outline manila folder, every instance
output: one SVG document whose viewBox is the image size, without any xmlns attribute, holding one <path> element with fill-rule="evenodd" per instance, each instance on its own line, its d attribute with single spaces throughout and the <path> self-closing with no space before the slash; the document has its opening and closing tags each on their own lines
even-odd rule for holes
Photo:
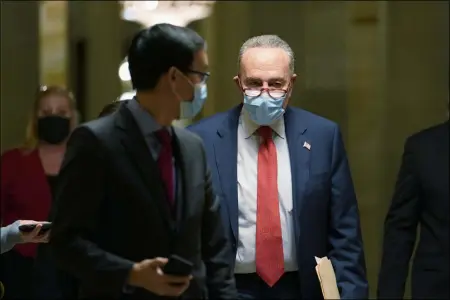
<svg viewBox="0 0 450 300">
<path fill-rule="evenodd" d="M 321 286 L 322 292 L 324 299 L 340 299 L 340 297 L 338 289 L 335 275 L 333 267 L 331 261 L 326 257 L 321 258 L 315 257 L 317 264 L 315 268 Z"/>
</svg>

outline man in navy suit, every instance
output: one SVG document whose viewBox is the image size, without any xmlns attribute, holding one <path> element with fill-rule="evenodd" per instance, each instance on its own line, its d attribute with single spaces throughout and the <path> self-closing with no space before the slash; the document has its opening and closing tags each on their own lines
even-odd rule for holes
<svg viewBox="0 0 450 300">
<path fill-rule="evenodd" d="M 288 44 L 277 36 L 265 35 L 252 38 L 245 42 L 240 51 L 239 58 L 240 71 L 234 80 L 243 98 L 243 104 L 194 124 L 189 128 L 203 139 L 209 164 L 212 169 L 214 190 L 225 201 L 221 213 L 232 242 L 235 258 L 232 263 L 240 299 L 313 299 L 322 298 L 321 288 L 315 270 L 315 256 L 330 258 L 334 267 L 341 299 L 363 299 L 369 297 L 357 202 L 350 173 L 346 154 L 338 126 L 330 121 L 306 111 L 288 106 L 296 76 L 294 72 L 294 55 Z"/>
</svg>

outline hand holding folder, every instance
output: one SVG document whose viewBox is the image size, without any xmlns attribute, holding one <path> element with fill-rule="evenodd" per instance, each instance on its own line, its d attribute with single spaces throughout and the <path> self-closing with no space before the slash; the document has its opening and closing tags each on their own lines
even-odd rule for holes
<svg viewBox="0 0 450 300">
<path fill-rule="evenodd" d="M 335 275 L 333 267 L 330 260 L 326 257 L 321 258 L 315 257 L 315 258 L 317 264 L 315 268 L 321 286 L 322 292 L 324 299 L 340 299 L 340 295 L 338 289 Z"/>
</svg>

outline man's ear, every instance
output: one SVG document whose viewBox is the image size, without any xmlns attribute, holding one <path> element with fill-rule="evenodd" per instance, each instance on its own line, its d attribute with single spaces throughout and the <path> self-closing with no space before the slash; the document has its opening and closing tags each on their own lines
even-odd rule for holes
<svg viewBox="0 0 450 300">
<path fill-rule="evenodd" d="M 292 84 L 295 83 L 295 82 L 297 78 L 297 74 L 293 74 L 291 77 L 291 80 Z"/>
<path fill-rule="evenodd" d="M 294 84 L 297 78 L 297 74 L 293 74 L 291 77 L 291 80 L 289 93 L 288 98 L 290 98 L 291 97 L 294 86 Z"/>
<path fill-rule="evenodd" d="M 283 108 L 286 108 L 289 102 L 292 95 L 293 90 L 293 86 L 297 78 L 297 74 L 293 74 L 291 77 L 290 89 L 288 93 L 289 93 L 285 100 L 285 102 L 283 104 Z"/>
<path fill-rule="evenodd" d="M 170 80 L 174 81 L 176 78 L 176 77 L 178 70 L 174 67 L 170 67 L 167 73 L 169 77 Z"/>
<path fill-rule="evenodd" d="M 240 84 L 240 80 L 238 75 L 237 75 L 233 77 L 233 80 L 237 86 L 240 91 L 242 90 L 242 88 Z"/>
</svg>

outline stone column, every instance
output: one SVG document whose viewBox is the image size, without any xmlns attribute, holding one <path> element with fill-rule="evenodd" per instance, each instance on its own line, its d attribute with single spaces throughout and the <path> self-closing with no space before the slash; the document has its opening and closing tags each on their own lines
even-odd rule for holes
<svg viewBox="0 0 450 300">
<path fill-rule="evenodd" d="M 389 105 L 385 115 L 387 119 L 384 138 L 388 157 L 388 166 L 385 170 L 387 180 L 392 181 L 397 172 L 405 138 L 415 132 L 443 121 L 447 119 L 449 82 L 449 1 L 405 1 L 399 2 L 389 1 L 387 7 L 388 22 L 387 31 L 387 62 L 388 70 L 386 79 L 387 99 Z"/>
<path fill-rule="evenodd" d="M 379 202 L 384 218 L 391 199 L 403 151 L 403 146 L 406 138 L 413 133 L 447 120 L 448 103 L 449 63 L 449 1 L 404 1 L 400 2 L 388 1 L 386 5 L 387 22 L 386 27 L 386 77 L 385 84 L 386 98 L 385 111 L 380 117 L 384 118 L 382 142 L 384 155 L 383 164 L 383 184 L 386 197 Z M 408 280 L 405 297 L 410 297 L 410 281 Z"/>
<path fill-rule="evenodd" d="M 86 38 L 87 46 L 87 75 L 86 82 L 87 88 L 86 107 L 85 112 L 86 120 L 96 118 L 103 106 L 113 101 L 121 95 L 121 84 L 118 75 L 118 71 L 121 61 L 121 55 L 122 37 L 120 24 L 120 7 L 118 1 L 86 1 L 81 3 L 84 5 L 84 14 L 85 30 L 84 34 Z"/>
<path fill-rule="evenodd" d="M 298 76 L 297 91 L 293 100 L 293 104 L 337 122 L 340 126 L 344 139 L 347 140 L 347 96 L 348 90 L 347 73 L 348 57 L 346 41 L 346 25 L 347 11 L 346 2 L 340 1 L 306 1 L 296 9 L 292 9 L 302 20 L 296 21 L 299 30 L 290 32 L 291 36 L 288 42 L 294 45 L 297 61 Z"/>
<path fill-rule="evenodd" d="M 25 128 L 29 116 L 39 83 L 39 13 L 37 1 L 2 1 L 1 6 L 1 77 L 0 83 L 1 85 L 1 151 L 14 147 L 23 142 L 25 134 Z"/>
<path fill-rule="evenodd" d="M 249 35 L 249 25 L 250 12 L 248 8 L 251 3 L 244 1 L 217 1 L 214 6 L 213 13 L 207 21 L 206 37 L 208 45 L 208 49 L 210 64 L 211 77 L 208 83 L 208 98 L 203 111 L 203 116 L 208 116 L 220 111 L 228 109 L 239 102 L 239 95 L 232 79 L 237 73 L 237 61 L 239 48 Z"/>
<path fill-rule="evenodd" d="M 41 84 L 67 86 L 69 53 L 68 52 L 68 1 L 39 1 L 39 26 L 40 54 L 40 80 Z"/>
<path fill-rule="evenodd" d="M 386 48 L 384 26 L 386 21 L 383 8 L 386 3 L 371 1 L 351 2 L 345 2 L 346 8 L 346 29 L 344 37 L 346 42 L 347 66 L 347 73 L 346 129 L 347 141 L 346 146 L 356 192 L 358 199 L 368 273 L 367 274 L 371 289 L 371 296 L 375 298 L 380 252 L 381 248 L 384 213 L 383 204 L 388 196 L 385 192 L 385 183 L 383 179 L 385 163 L 384 156 L 384 125 L 386 121 L 384 113 L 387 105 L 385 93 L 383 88 L 386 69 L 384 52 Z"/>
</svg>

